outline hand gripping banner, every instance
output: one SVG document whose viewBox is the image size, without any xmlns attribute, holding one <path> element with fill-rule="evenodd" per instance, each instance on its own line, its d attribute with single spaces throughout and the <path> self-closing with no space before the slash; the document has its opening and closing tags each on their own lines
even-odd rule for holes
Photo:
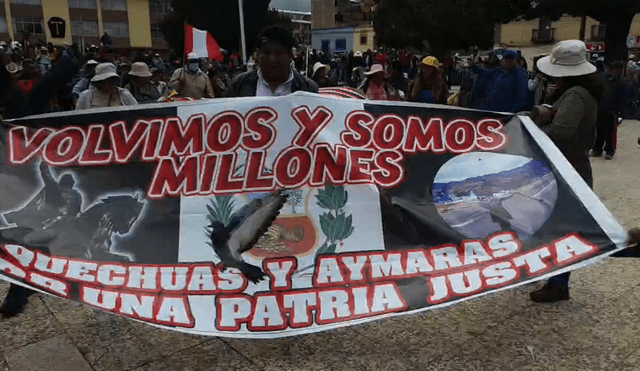
<svg viewBox="0 0 640 371">
<path fill-rule="evenodd" d="M 623 248 L 626 233 L 547 137 L 528 118 L 485 112 L 403 103 L 389 104 L 297 93 L 288 97 L 220 100 L 45 115 L 5 122 L 0 129 L 0 273 L 5 280 L 158 326 L 189 333 L 227 337 L 272 338 L 315 332 L 402 314 L 415 313 L 541 279 L 583 266 Z"/>
</svg>

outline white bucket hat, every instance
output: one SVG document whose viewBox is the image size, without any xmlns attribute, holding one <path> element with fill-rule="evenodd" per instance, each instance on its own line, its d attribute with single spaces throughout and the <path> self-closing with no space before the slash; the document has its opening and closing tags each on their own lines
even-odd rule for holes
<svg viewBox="0 0 640 371">
<path fill-rule="evenodd" d="M 135 62 L 137 63 L 133 63 L 131 70 L 128 74 L 132 76 L 143 77 L 152 77 L 152 73 L 150 71 L 148 66 L 143 62 Z"/>
<path fill-rule="evenodd" d="M 116 71 L 116 66 L 112 63 L 101 63 L 96 66 L 95 72 L 95 76 L 91 80 L 92 82 L 96 82 L 105 80 L 112 77 L 120 77 Z"/>
<path fill-rule="evenodd" d="M 199 59 L 198 55 L 196 54 L 198 53 L 192 52 L 187 55 L 187 61 L 194 60 L 195 60 Z"/>
<path fill-rule="evenodd" d="M 357 51 L 354 56 L 357 57 L 362 57 L 362 52 L 358 51 Z"/>
<path fill-rule="evenodd" d="M 537 65 L 538 69 L 545 74 L 554 77 L 579 76 L 587 75 L 596 72 L 596 67 L 587 61 L 588 52 L 584 42 L 577 40 L 567 40 L 559 42 L 555 45 L 550 56 L 545 57 L 538 60 Z"/>
<path fill-rule="evenodd" d="M 371 67 L 370 71 L 364 73 L 368 76 L 377 73 L 384 72 L 383 66 L 380 64 L 375 64 Z"/>
<path fill-rule="evenodd" d="M 327 73 L 330 71 L 330 66 L 328 65 L 323 64 L 320 62 L 316 62 L 313 67 L 313 75 L 315 75 L 318 70 L 322 68 L 325 68 Z"/>
</svg>

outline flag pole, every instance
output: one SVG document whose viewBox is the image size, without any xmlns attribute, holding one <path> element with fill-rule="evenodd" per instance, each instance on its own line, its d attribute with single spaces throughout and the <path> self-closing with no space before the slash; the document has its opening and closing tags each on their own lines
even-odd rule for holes
<svg viewBox="0 0 640 371">
<path fill-rule="evenodd" d="M 245 32 L 244 21 L 243 0 L 238 0 L 239 6 L 240 25 L 241 35 L 242 54 L 243 58 L 243 64 L 247 63 L 247 58 L 246 41 Z"/>
</svg>

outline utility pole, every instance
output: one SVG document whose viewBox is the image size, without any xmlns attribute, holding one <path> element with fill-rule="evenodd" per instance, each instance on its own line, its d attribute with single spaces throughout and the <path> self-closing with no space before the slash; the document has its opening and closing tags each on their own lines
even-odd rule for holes
<svg viewBox="0 0 640 371">
<path fill-rule="evenodd" d="M 240 25 L 241 31 L 241 44 L 242 48 L 243 64 L 247 63 L 248 59 L 247 58 L 246 41 L 245 32 L 244 21 L 243 0 L 238 0 L 239 6 Z"/>
</svg>

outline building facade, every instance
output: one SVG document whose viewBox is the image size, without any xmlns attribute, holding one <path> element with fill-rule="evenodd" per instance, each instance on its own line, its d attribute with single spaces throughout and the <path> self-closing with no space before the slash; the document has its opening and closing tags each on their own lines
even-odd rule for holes
<svg viewBox="0 0 640 371">
<path fill-rule="evenodd" d="M 321 50 L 326 53 L 366 51 L 370 49 L 374 49 L 377 44 L 372 24 L 376 8 L 376 2 L 372 0 L 312 0 L 311 24 L 312 42 L 312 47 L 317 50 Z"/>
<path fill-rule="evenodd" d="M 311 12 L 301 12 L 278 9 L 275 9 L 283 15 L 287 17 L 292 20 L 293 26 L 293 32 L 294 36 L 297 40 L 300 46 L 307 46 L 311 44 Z"/>
<path fill-rule="evenodd" d="M 31 43 L 50 43 L 57 45 L 77 43 L 81 48 L 100 44 L 100 37 L 108 30 L 113 40 L 113 47 L 117 49 L 139 48 L 160 50 L 169 49 L 161 33 L 159 24 L 164 15 L 170 11 L 169 0 L 4 0 L 4 6 L 0 8 L 0 40 L 7 41 L 12 40 L 22 42 L 27 32 Z"/>
<path fill-rule="evenodd" d="M 496 39 L 496 47 L 507 48 L 513 48 L 521 50 L 523 55 L 530 61 L 536 56 L 550 53 L 554 44 L 562 40 L 583 39 L 591 51 L 600 52 L 604 50 L 604 38 L 606 27 L 588 16 L 584 20 L 580 17 L 563 16 L 557 22 L 542 18 L 533 20 L 520 20 L 497 26 Z M 636 15 L 632 24 L 627 45 L 634 51 L 640 51 L 640 15 Z"/>
</svg>

